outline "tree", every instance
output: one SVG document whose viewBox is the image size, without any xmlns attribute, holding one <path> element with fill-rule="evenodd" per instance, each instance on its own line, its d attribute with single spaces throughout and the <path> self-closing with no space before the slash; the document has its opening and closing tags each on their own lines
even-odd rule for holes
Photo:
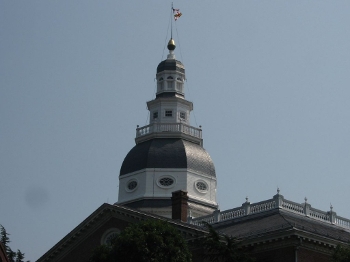
<svg viewBox="0 0 350 262">
<path fill-rule="evenodd" d="M 3 244 L 5 248 L 7 254 L 7 256 L 10 250 L 11 250 L 8 244 L 10 243 L 9 236 L 8 238 L 9 234 L 5 231 L 7 230 L 1 225 L 0 224 L 1 230 L 1 238 L 0 240 Z"/>
<path fill-rule="evenodd" d="M 10 243 L 9 234 L 7 233 L 5 228 L 1 225 L 0 226 L 1 230 L 0 231 L 1 237 L 0 235 L 0 240 L 3 244 L 5 246 L 6 254 L 10 262 L 23 262 L 24 257 L 24 253 L 22 253 L 18 248 L 17 252 L 15 252 L 10 248 L 9 243 Z M 29 262 L 28 260 L 27 262 Z"/>
<path fill-rule="evenodd" d="M 188 249 L 187 243 L 177 230 L 167 222 L 152 220 L 148 220 L 138 224 L 134 224 L 128 227 L 119 234 L 109 246 L 105 245 L 99 246 L 94 252 L 91 258 L 91 261 L 96 262 L 111 262 L 115 261 L 122 262 L 136 261 L 143 262 L 161 262 L 165 261 L 174 262 L 191 262 L 191 254 Z"/>
<path fill-rule="evenodd" d="M 350 262 L 350 251 L 349 247 L 346 247 L 338 245 L 333 253 L 332 258 L 333 261 L 336 262 Z"/>
<path fill-rule="evenodd" d="M 254 261 L 249 255 L 245 249 L 240 246 L 240 242 L 235 238 L 225 235 L 221 235 L 216 231 L 214 229 L 210 224 L 206 223 L 209 233 L 202 241 L 202 245 L 205 251 L 203 257 L 206 261 L 219 262 L 249 262 Z"/>
<path fill-rule="evenodd" d="M 16 258 L 15 262 L 23 262 L 24 257 L 24 253 L 23 253 L 18 249 L 16 253 Z"/>
</svg>

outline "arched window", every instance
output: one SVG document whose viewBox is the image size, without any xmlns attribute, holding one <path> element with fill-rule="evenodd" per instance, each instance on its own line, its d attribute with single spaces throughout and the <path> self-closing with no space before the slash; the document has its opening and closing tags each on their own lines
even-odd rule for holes
<svg viewBox="0 0 350 262">
<path fill-rule="evenodd" d="M 176 88 L 178 91 L 183 92 L 183 83 L 177 82 L 176 83 Z"/>
<path fill-rule="evenodd" d="M 163 79 L 164 81 L 163 77 L 162 77 L 158 79 L 158 83 L 159 81 L 158 85 L 158 89 L 163 90 L 164 88 L 164 84 Z"/>
<path fill-rule="evenodd" d="M 183 79 L 181 77 L 177 77 L 176 80 L 176 90 L 180 92 L 183 92 Z"/>
<path fill-rule="evenodd" d="M 173 90 L 175 89 L 175 85 L 174 78 L 172 76 L 168 76 L 167 79 L 167 89 L 169 90 Z"/>
</svg>

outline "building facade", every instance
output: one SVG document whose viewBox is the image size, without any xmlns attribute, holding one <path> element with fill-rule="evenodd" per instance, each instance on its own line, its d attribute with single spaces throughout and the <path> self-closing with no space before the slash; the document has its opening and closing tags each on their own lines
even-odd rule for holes
<svg viewBox="0 0 350 262">
<path fill-rule="evenodd" d="M 157 88 L 155 99 L 146 103 L 151 117 L 148 125 L 136 129 L 135 145 L 126 156 L 121 167 L 119 177 L 119 200 L 115 205 L 104 204 L 81 223 L 39 259 L 38 262 L 51 261 L 69 262 L 86 261 L 90 258 L 93 249 L 102 244 L 108 244 L 110 240 L 126 227 L 132 224 L 149 219 L 166 221 L 176 227 L 189 243 L 194 261 L 205 261 L 202 250 L 192 243 L 209 233 L 202 222 L 210 223 L 218 232 L 237 238 L 258 262 L 330 262 L 332 253 L 337 245 L 347 245 L 350 241 L 350 220 L 338 216 L 332 209 L 326 212 L 312 208 L 308 202 L 299 204 L 286 199 L 278 192 L 271 199 L 252 204 L 248 200 L 239 207 L 220 212 L 216 199 L 216 175 L 213 162 L 203 146 L 202 132 L 201 127 L 195 127 L 190 125 L 190 114 L 193 109 L 193 103 L 185 99 L 184 85 L 186 77 L 184 65 L 174 57 L 175 43 L 172 38 L 168 44 L 169 55 L 158 65 L 156 74 Z"/>
</svg>

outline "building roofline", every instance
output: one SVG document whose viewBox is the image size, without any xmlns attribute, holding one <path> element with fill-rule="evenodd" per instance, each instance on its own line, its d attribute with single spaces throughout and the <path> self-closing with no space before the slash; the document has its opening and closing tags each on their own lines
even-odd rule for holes
<svg viewBox="0 0 350 262">
<path fill-rule="evenodd" d="M 104 203 L 63 238 L 43 255 L 36 262 L 47 261 L 51 261 L 51 259 L 56 258 L 62 254 L 66 250 L 76 245 L 80 240 L 85 239 L 86 233 L 93 230 L 98 223 L 99 222 L 112 217 L 114 213 L 118 213 L 123 215 L 129 218 L 131 217 L 137 220 L 142 221 L 148 219 L 152 219 L 165 221 L 175 226 L 180 232 L 184 232 L 193 231 L 193 235 L 196 234 L 205 234 L 208 232 L 206 229 L 193 225 L 179 221 L 170 219 L 156 215 L 126 207 L 115 204 L 113 205 Z"/>
</svg>

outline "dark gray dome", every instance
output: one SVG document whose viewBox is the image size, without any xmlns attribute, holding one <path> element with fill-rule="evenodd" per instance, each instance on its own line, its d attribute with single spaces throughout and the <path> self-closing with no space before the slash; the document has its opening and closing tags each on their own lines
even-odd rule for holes
<svg viewBox="0 0 350 262">
<path fill-rule="evenodd" d="M 184 65 L 179 61 L 174 59 L 168 59 L 166 60 L 165 60 L 160 63 L 159 64 L 157 68 L 157 73 L 159 73 L 166 70 L 174 70 L 178 71 L 182 73 L 185 73 Z"/>
<path fill-rule="evenodd" d="M 127 155 L 124 160 L 120 170 L 120 176 L 147 168 L 186 168 L 206 175 L 216 177 L 214 164 L 209 155 L 201 146 L 185 140 L 174 138 L 157 138 L 140 143 L 134 146 Z"/>
</svg>

